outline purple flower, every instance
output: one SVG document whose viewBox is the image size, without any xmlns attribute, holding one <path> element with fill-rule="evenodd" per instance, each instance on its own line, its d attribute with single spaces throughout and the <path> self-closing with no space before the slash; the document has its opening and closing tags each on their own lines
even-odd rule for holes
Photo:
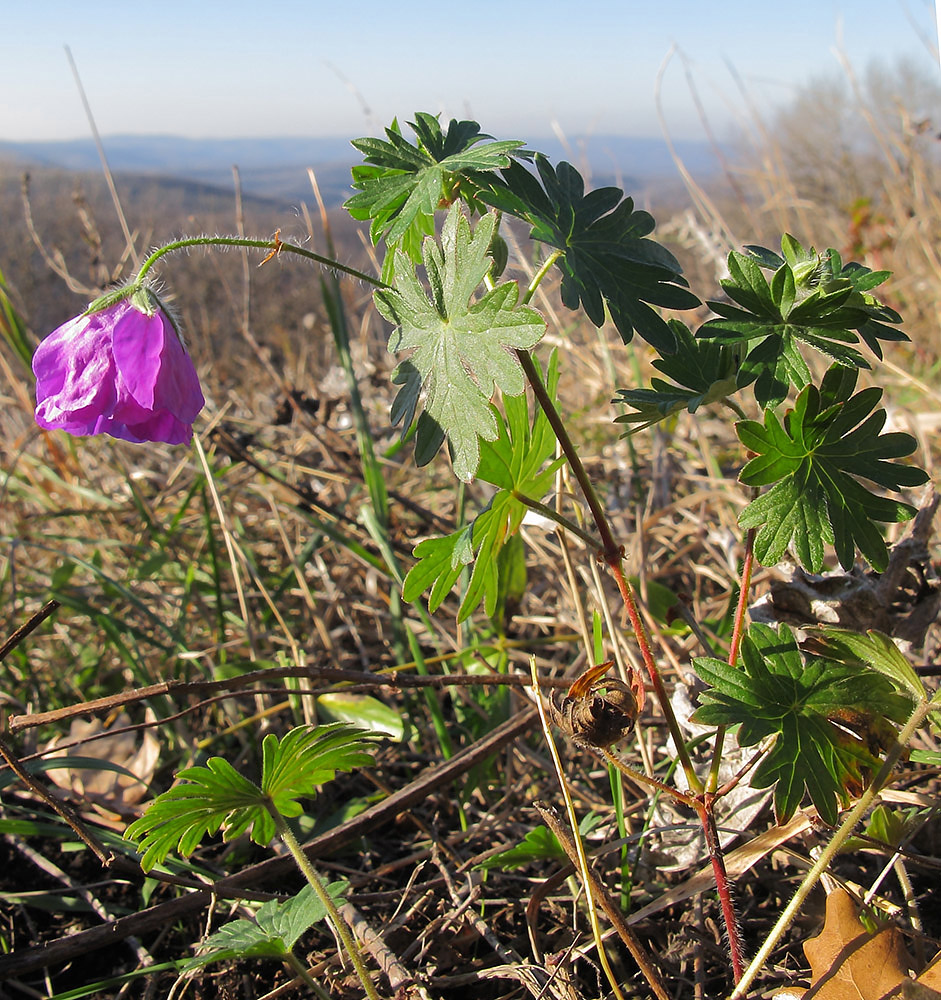
<svg viewBox="0 0 941 1000">
<path fill-rule="evenodd" d="M 143 288 L 114 302 L 102 301 L 102 308 L 69 320 L 46 337 L 34 352 L 32 367 L 37 379 L 35 420 L 42 428 L 63 430 L 74 435 L 106 434 L 133 442 L 160 441 L 172 444 L 188 443 L 192 436 L 192 424 L 204 404 L 198 376 L 174 326 L 154 295 Z"/>
</svg>

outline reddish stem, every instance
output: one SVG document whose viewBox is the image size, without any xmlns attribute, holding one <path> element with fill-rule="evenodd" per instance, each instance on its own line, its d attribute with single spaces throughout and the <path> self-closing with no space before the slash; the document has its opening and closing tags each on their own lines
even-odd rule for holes
<svg viewBox="0 0 941 1000">
<path fill-rule="evenodd" d="M 667 693 L 650 647 L 649 638 L 638 607 L 632 588 L 623 571 L 623 551 L 619 549 L 616 558 L 610 559 L 605 555 L 605 560 L 613 574 L 625 605 L 650 681 L 662 710 L 691 791 L 700 795 L 704 790 L 704 786 L 694 769 L 690 758 L 678 723 L 670 705 Z"/>
<path fill-rule="evenodd" d="M 745 552 L 743 564 L 741 586 L 734 619 L 732 635 L 728 659 L 729 665 L 734 666 L 737 661 L 744 627 L 745 614 L 747 609 L 754 562 L 754 543 L 757 529 L 752 528 L 747 530 L 745 538 Z"/>
<path fill-rule="evenodd" d="M 720 726 L 716 732 L 713 757 L 706 791 L 702 799 L 702 810 L 700 814 L 712 865 L 718 894 L 727 931 L 734 982 L 738 983 L 744 972 L 743 950 L 737 917 L 731 895 L 730 886 L 715 822 L 714 807 L 726 727 Z M 735 666 L 739 655 L 754 563 L 754 551 L 755 529 L 750 529 L 746 532 L 741 584 L 733 625 L 728 661 L 731 666 Z"/>
<path fill-rule="evenodd" d="M 734 667 L 738 660 L 741 642 L 744 631 L 744 621 L 747 608 L 754 562 L 754 542 L 757 529 L 748 529 L 745 538 L 745 553 L 743 563 L 740 591 L 733 623 L 732 634 L 727 662 Z M 706 787 L 709 795 L 715 795 L 718 787 L 720 766 L 726 730 L 725 726 L 720 726 L 715 733 L 714 754 Z"/>
<path fill-rule="evenodd" d="M 731 893 L 731 888 L 713 813 L 714 795 L 707 793 L 696 804 L 704 832 L 728 939 L 728 945 L 732 965 L 733 979 L 736 984 L 740 981 L 745 967 L 743 946 L 740 929 Z"/>
<path fill-rule="evenodd" d="M 600 557 L 611 570 L 619 589 L 651 683 L 669 729 L 689 786 L 694 795 L 692 802 L 702 824 L 727 933 L 734 980 L 738 982 L 744 970 L 742 942 L 731 894 L 731 890 L 713 814 L 714 792 L 708 792 L 694 769 L 650 646 L 649 637 L 641 616 L 633 590 L 623 571 L 624 550 L 616 542 L 604 511 L 575 447 L 543 383 L 536 365 L 528 352 L 516 351 L 518 357 L 538 403 L 545 414 L 585 498 L 602 541 Z M 751 573 L 754 532 L 750 532 L 747 541 L 745 569 L 733 637 L 735 659 L 737 659 Z M 721 757 L 721 729 L 715 760 Z"/>
<path fill-rule="evenodd" d="M 690 789 L 700 794 L 705 787 L 695 772 L 650 647 L 649 638 L 631 587 L 623 572 L 624 550 L 615 539 L 603 508 L 592 483 L 562 420 L 543 382 L 538 369 L 530 353 L 519 349 L 516 353 L 536 399 L 545 414 L 583 494 L 602 542 L 602 548 L 599 556 L 612 571 L 621 594 L 649 677 L 672 737 Z"/>
</svg>

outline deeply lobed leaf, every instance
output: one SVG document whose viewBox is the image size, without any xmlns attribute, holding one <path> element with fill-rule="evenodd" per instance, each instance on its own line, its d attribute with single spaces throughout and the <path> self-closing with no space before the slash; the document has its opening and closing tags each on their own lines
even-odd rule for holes
<svg viewBox="0 0 941 1000">
<path fill-rule="evenodd" d="M 562 272 L 561 300 L 570 309 L 582 308 L 596 327 L 604 324 L 606 307 L 625 344 L 630 341 L 635 330 L 663 354 L 673 353 L 676 346 L 673 331 L 651 306 L 683 310 L 700 305 L 698 298 L 689 291 L 680 266 L 669 250 L 648 237 L 654 228 L 654 220 L 647 212 L 635 210 L 633 202 L 619 188 L 607 187 L 585 193 L 583 177 L 566 161 L 553 168 L 542 154 L 534 155 L 538 179 L 516 161 L 501 172 L 501 179 L 490 178 L 490 187 L 479 196 L 493 206 L 530 223 L 532 238 L 562 251 L 557 263 Z"/>
<path fill-rule="evenodd" d="M 386 130 L 386 140 L 367 138 L 354 140 L 353 145 L 364 155 L 365 164 L 353 167 L 353 186 L 360 192 L 346 201 L 345 206 L 353 218 L 371 221 L 370 235 L 374 245 L 384 238 L 388 250 L 398 245 L 417 263 L 422 237 L 434 233 L 434 213 L 440 207 L 451 204 L 459 195 L 473 207 L 477 207 L 475 196 L 480 184 L 478 175 L 510 166 L 512 155 L 520 155 L 521 141 L 491 141 L 476 122 L 451 120 L 445 132 L 436 117 L 419 112 L 410 126 L 418 139 L 414 145 L 404 138 L 396 123 Z M 387 262 L 391 265 L 392 255 L 387 252 Z"/>
<path fill-rule="evenodd" d="M 333 779 L 337 771 L 348 771 L 373 762 L 370 747 L 374 734 L 340 723 L 326 726 L 295 728 L 280 740 L 272 733 L 263 740 L 263 767 L 260 787 L 242 776 L 224 758 L 210 758 L 204 766 L 193 767 L 178 773 L 179 784 L 158 796 L 143 815 L 128 827 L 125 837 L 137 842 L 142 855 L 141 866 L 145 872 L 164 860 L 173 849 L 185 857 L 192 853 L 204 837 L 222 831 L 226 842 L 247 831 L 254 842 L 264 847 L 277 832 L 271 810 L 287 817 L 301 814 L 299 798 L 313 795 L 317 786 Z"/>
<path fill-rule="evenodd" d="M 426 293 L 409 259 L 400 250 L 395 253 L 394 288 L 376 291 L 375 300 L 379 312 L 397 327 L 389 339 L 390 352 L 414 351 L 393 378 L 402 385 L 393 405 L 393 415 L 411 418 L 423 393 L 426 422 L 421 460 L 429 461 L 446 434 L 450 442 L 454 472 L 466 482 L 474 478 L 480 459 L 480 440 L 493 441 L 498 435 L 498 423 L 489 402 L 497 389 L 510 396 L 519 395 L 525 386 L 521 367 L 514 351 L 533 347 L 545 333 L 545 322 L 537 311 L 517 305 L 518 289 L 515 282 L 506 282 L 491 289 L 475 302 L 470 299 L 489 269 L 488 249 L 497 223 L 494 215 L 484 215 L 473 232 L 459 205 L 451 207 L 439 243 L 429 237 L 422 248 L 429 289 Z"/>
<path fill-rule="evenodd" d="M 870 368 L 864 356 L 852 344 L 862 341 L 881 359 L 880 340 L 906 340 L 904 333 L 887 325 L 901 322 L 899 315 L 868 293 L 889 276 L 889 272 L 873 272 L 854 262 L 844 265 L 839 254 L 832 248 L 819 256 L 813 248 L 807 249 L 787 234 L 782 240 L 782 257 L 762 247 L 748 246 L 746 255 L 732 250 L 728 259 L 730 277 L 720 282 L 730 302 L 711 301 L 707 303 L 719 317 L 702 325 L 697 335 L 720 343 L 750 345 L 737 375 L 740 388 L 753 383 L 756 400 L 766 409 L 782 403 L 792 386 L 800 389 L 810 383 L 810 371 L 799 349 L 804 344 L 848 368 Z M 762 271 L 773 270 L 770 282 Z"/>
<path fill-rule="evenodd" d="M 902 722 L 912 709 L 911 697 L 898 693 L 887 678 L 860 661 L 840 663 L 802 652 L 787 625 L 777 629 L 755 623 L 743 639 L 741 664 L 734 666 L 714 658 L 698 658 L 693 662 L 708 687 L 693 720 L 708 725 L 737 726 L 740 745 L 751 746 L 775 736 L 773 745 L 757 767 L 751 779 L 754 787 L 773 787 L 777 822 L 785 822 L 800 804 L 805 790 L 825 822 L 835 823 L 838 805 L 859 789 L 868 771 L 879 763 L 870 745 L 878 745 L 890 722 Z"/>
<path fill-rule="evenodd" d="M 743 528 L 757 528 L 755 554 L 764 565 L 777 563 L 791 544 L 803 566 L 817 573 L 822 567 L 825 545 L 834 544 L 841 565 L 848 570 L 853 564 L 857 547 L 878 572 L 885 568 L 889 556 L 876 522 L 899 522 L 914 516 L 915 507 L 871 492 L 859 480 L 864 478 L 890 491 L 920 485 L 928 480 L 925 471 L 890 460 L 911 454 L 916 449 L 916 440 L 906 433 L 880 433 L 886 418 L 885 409 L 876 409 L 882 390 L 868 389 L 852 395 L 856 372 L 835 366 L 829 370 L 819 390 L 810 384 L 800 393 L 791 412 L 782 421 L 771 411 L 766 411 L 764 422 L 742 421 L 736 427 L 741 443 L 754 454 L 739 477 L 748 486 L 774 486 L 747 506 L 738 519 Z"/>
<path fill-rule="evenodd" d="M 736 348 L 693 336 L 690 330 L 678 320 L 670 320 L 669 325 L 675 337 L 676 347 L 675 353 L 654 360 L 652 365 L 673 382 L 652 378 L 650 388 L 632 389 L 620 389 L 612 402 L 628 404 L 634 411 L 618 417 L 615 422 L 631 424 L 631 434 L 650 426 L 683 409 L 691 413 L 736 391 L 737 353 Z"/>
</svg>

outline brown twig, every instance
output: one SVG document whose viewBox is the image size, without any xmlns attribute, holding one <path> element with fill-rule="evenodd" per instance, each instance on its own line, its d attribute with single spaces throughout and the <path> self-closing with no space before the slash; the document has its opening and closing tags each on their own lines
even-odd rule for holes
<svg viewBox="0 0 941 1000">
<path fill-rule="evenodd" d="M 0 647 L 0 662 L 4 659 L 15 647 L 53 613 L 61 604 L 56 600 L 50 600 L 38 611 L 31 616 L 24 624 L 14 631 Z"/>
<path fill-rule="evenodd" d="M 592 895 L 604 911 L 650 985 L 658 1000 L 670 1000 L 670 995 L 667 991 L 659 972 L 646 948 L 626 922 L 620 909 L 590 867 L 587 872 Z M 578 867 L 578 857 L 576 848 L 568 831 L 553 807 L 545 803 L 536 801 L 534 805 L 552 832 L 556 837 L 572 864 Z"/>
<path fill-rule="evenodd" d="M 70 805 L 50 792 L 46 787 L 25 769 L 10 744 L 0 735 L 0 754 L 19 779 L 36 795 L 61 817 L 98 858 L 100 863 L 107 869 L 111 864 L 115 856 L 90 832 L 81 818 Z"/>
<path fill-rule="evenodd" d="M 11 716 L 8 726 L 11 733 L 51 723 L 59 723 L 78 716 L 108 714 L 117 708 L 160 696 L 238 691 L 260 681 L 297 677 L 326 681 L 332 684 L 357 684 L 370 689 L 381 687 L 391 690 L 422 688 L 426 687 L 441 688 L 452 686 L 486 686 L 527 687 L 532 683 L 528 675 L 497 673 L 471 675 L 459 674 L 419 675 L 396 673 L 385 674 L 329 668 L 299 667 L 274 667 L 245 673 L 236 677 L 212 681 L 168 681 L 41 713 Z M 565 688 L 571 683 L 571 679 L 551 678 L 540 681 L 545 686 Z M 298 693 L 293 689 L 285 689 L 285 694 Z"/>
</svg>

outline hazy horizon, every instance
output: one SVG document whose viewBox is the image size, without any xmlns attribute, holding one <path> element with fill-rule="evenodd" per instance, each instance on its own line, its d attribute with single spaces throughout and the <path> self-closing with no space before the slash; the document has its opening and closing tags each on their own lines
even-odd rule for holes
<svg viewBox="0 0 941 1000">
<path fill-rule="evenodd" d="M 166 135 L 122 136 L 101 137 L 110 168 L 118 177 L 136 175 L 207 185 L 219 189 L 232 189 L 234 164 L 238 166 L 241 186 L 246 193 L 292 200 L 309 196 L 308 166 L 315 169 L 324 197 L 331 203 L 342 203 L 351 193 L 350 168 L 362 158 L 346 137 L 217 138 L 204 140 Z M 614 183 L 649 190 L 678 182 L 681 176 L 663 137 L 599 135 L 587 137 L 571 136 L 565 144 L 556 136 L 513 135 L 545 153 L 554 163 L 567 158 L 597 184 Z M 18 170 L 46 168 L 85 173 L 101 173 L 98 150 L 90 137 L 71 140 L 41 140 L 19 143 L 0 142 L 0 165 L 9 164 Z M 701 140 L 678 140 L 673 146 L 687 170 L 704 180 L 719 169 L 719 161 L 709 143 Z"/>
</svg>

